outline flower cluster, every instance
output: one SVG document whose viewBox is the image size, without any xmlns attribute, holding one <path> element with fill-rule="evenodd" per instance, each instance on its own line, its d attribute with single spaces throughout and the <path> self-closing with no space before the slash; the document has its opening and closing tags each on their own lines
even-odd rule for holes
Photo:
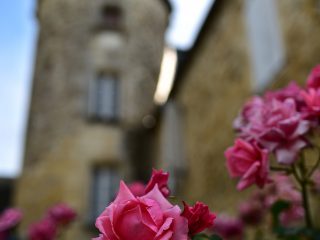
<svg viewBox="0 0 320 240">
<path fill-rule="evenodd" d="M 258 228 L 269 223 L 267 220 L 271 218 L 267 216 L 272 212 L 272 208 L 278 203 L 282 201 L 288 203 L 288 207 L 279 214 L 279 222 L 280 226 L 289 228 L 301 224 L 304 218 L 304 210 L 302 204 L 302 197 L 300 192 L 296 189 L 292 180 L 288 175 L 278 173 L 271 175 L 272 183 L 262 190 L 260 189 L 255 190 L 249 197 L 238 206 L 238 213 L 236 217 L 232 217 L 227 215 L 221 215 L 217 217 L 213 230 L 225 239 L 240 240 L 245 239 L 245 230 L 249 227 L 254 227 Z"/>
<path fill-rule="evenodd" d="M 156 240 L 188 240 L 204 230 L 213 226 L 215 215 L 209 211 L 209 207 L 199 201 L 193 206 L 188 206 L 185 202 L 183 212 L 178 205 L 173 205 L 167 200 L 170 192 L 168 185 L 169 174 L 162 171 L 153 170 L 152 176 L 149 182 L 146 186 L 140 183 L 131 184 L 130 188 L 121 180 L 120 187 L 117 197 L 102 213 L 96 220 L 96 226 L 100 232 L 99 237 L 95 240 L 129 240 L 133 239 Z"/>
<path fill-rule="evenodd" d="M 70 223 L 74 221 L 77 215 L 74 209 L 73 209 L 64 203 L 60 203 L 48 209 L 44 217 L 39 221 L 29 226 L 27 236 L 27 240 L 52 240 L 57 238 L 61 230 L 64 230 Z M 3 212 L 0 216 L 0 240 L 18 239 L 14 231 L 22 219 L 22 212 L 18 209 L 13 208 L 9 208 Z"/>
<path fill-rule="evenodd" d="M 294 164 L 300 156 L 303 149 L 313 146 L 308 138 L 310 131 L 319 126 L 320 112 L 320 65 L 313 69 L 308 78 L 305 89 L 293 82 L 283 89 L 268 92 L 261 96 L 255 96 L 250 99 L 245 104 L 239 115 L 234 122 L 234 127 L 238 133 L 238 137 L 235 141 L 234 145 L 226 150 L 225 155 L 227 159 L 227 166 L 231 177 L 239 177 L 238 190 L 242 190 L 253 184 L 262 187 L 269 182 L 270 158 L 271 154 L 273 154 L 278 164 L 286 167 Z"/>
<path fill-rule="evenodd" d="M 43 218 L 37 222 L 33 223 L 29 228 L 28 233 L 28 240 L 52 240 L 57 238 L 60 229 L 64 228 L 72 222 L 74 221 L 77 215 L 74 209 L 73 209 L 64 203 L 60 203 L 48 209 L 48 210 L 45 214 L 44 218 Z"/>
<path fill-rule="evenodd" d="M 237 189 L 242 190 L 254 184 L 261 189 L 253 194 L 248 200 L 240 205 L 238 218 L 226 218 L 216 222 L 216 230 L 228 239 L 236 232 L 239 237 L 245 226 L 263 223 L 266 215 L 271 213 L 271 228 L 274 234 L 283 239 L 316 239 L 320 238 L 320 231 L 313 225 L 312 207 L 309 193 L 320 194 L 320 151 L 318 135 L 320 124 L 320 65 L 317 65 L 309 75 L 305 87 L 300 87 L 293 82 L 283 89 L 268 92 L 261 96 L 255 96 L 247 101 L 234 122 L 234 127 L 237 132 L 237 138 L 233 146 L 228 148 L 225 152 L 227 168 L 231 177 L 239 178 Z M 315 160 L 311 159 L 318 154 L 313 154 L 314 150 L 319 153 Z M 282 174 L 272 174 L 276 171 Z"/>
</svg>

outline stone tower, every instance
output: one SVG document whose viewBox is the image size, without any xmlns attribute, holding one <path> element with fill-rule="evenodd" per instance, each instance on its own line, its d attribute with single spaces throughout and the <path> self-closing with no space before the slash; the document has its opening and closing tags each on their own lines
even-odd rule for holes
<svg viewBox="0 0 320 240">
<path fill-rule="evenodd" d="M 164 0 L 38 0 L 37 14 L 39 25 L 39 34 L 27 133 L 23 173 L 18 182 L 16 190 L 16 205 L 25 212 L 25 220 L 21 230 L 25 230 L 26 225 L 40 218 L 47 207 L 58 202 L 67 202 L 79 212 L 78 221 L 66 235 L 64 239 L 88 239 L 94 235 L 89 231 L 97 214 L 114 196 L 119 178 L 129 179 L 134 175 L 130 157 L 127 141 L 133 138 L 125 135 L 142 127 L 142 119 L 154 109 L 152 100 L 159 72 L 164 46 L 164 35 L 168 21 L 169 10 Z"/>
</svg>

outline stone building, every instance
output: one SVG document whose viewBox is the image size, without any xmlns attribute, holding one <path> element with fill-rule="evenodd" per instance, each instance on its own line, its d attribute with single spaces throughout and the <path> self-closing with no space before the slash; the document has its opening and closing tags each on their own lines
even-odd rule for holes
<svg viewBox="0 0 320 240">
<path fill-rule="evenodd" d="M 233 120 L 246 99 L 253 94 L 259 94 L 266 90 L 285 86 L 292 80 L 296 80 L 300 85 L 304 83 L 309 72 L 315 65 L 320 63 L 320 6 L 319 1 L 309 0 L 280 0 L 216 0 L 198 37 L 193 47 L 188 51 L 179 52 L 179 62 L 175 81 L 168 102 L 163 106 L 158 128 L 159 139 L 165 139 L 159 145 L 161 159 L 166 160 L 159 164 L 169 169 L 177 169 L 183 182 L 178 192 L 191 202 L 198 200 L 208 203 L 213 210 L 220 212 L 235 213 L 237 209 L 237 204 L 250 190 L 239 193 L 235 189 L 236 182 L 229 178 L 225 165 L 224 150 L 233 144 L 234 134 L 232 127 Z M 167 131 L 173 126 L 180 126 L 174 131 Z M 182 162 L 184 166 L 176 167 L 175 162 Z M 170 149 L 172 145 L 176 147 Z"/>
<path fill-rule="evenodd" d="M 143 170 L 143 158 L 150 158 L 147 151 L 139 154 L 142 145 L 147 142 L 148 132 L 144 126 L 148 122 L 148 116 L 154 109 L 153 96 L 157 81 L 164 47 L 164 34 L 167 26 L 170 9 L 167 1 L 157 0 L 39 0 L 37 11 L 39 33 L 27 134 L 23 172 L 17 183 L 15 198 L 16 205 L 24 211 L 25 215 L 21 231 L 25 231 L 27 225 L 41 218 L 46 208 L 58 202 L 66 202 L 76 209 L 79 215 L 78 221 L 66 235 L 66 239 L 89 239 L 97 234 L 92 232 L 95 218 L 113 198 L 116 193 L 120 177 L 128 180 L 145 178 L 142 172 L 133 167 L 140 163 Z"/>
<path fill-rule="evenodd" d="M 167 25 L 169 10 L 162 0 L 103 0 L 87 1 L 39 0 L 38 11 L 40 30 L 27 138 L 24 170 L 16 189 L 16 204 L 26 210 L 27 223 L 39 218 L 44 209 L 52 203 L 66 201 L 76 208 L 81 216 L 73 230 L 68 233 L 67 238 L 88 239 L 90 231 L 85 228 L 113 195 L 120 177 L 130 180 L 146 180 L 152 166 L 161 167 L 171 172 L 173 192 L 191 202 L 198 200 L 208 203 L 214 211 L 235 213 L 237 204 L 248 191 L 239 194 L 235 189 L 235 183 L 227 174 L 223 153 L 233 142 L 232 122 L 246 98 L 255 93 L 261 93 L 267 89 L 284 86 L 292 79 L 302 84 L 311 68 L 320 62 L 320 34 L 318 30 L 320 21 L 320 3 L 315 0 L 216 0 L 192 48 L 187 51 L 166 50 L 168 57 L 166 73 L 167 81 L 176 72 L 169 99 L 155 97 L 155 101 L 162 106 L 155 108 L 153 100 L 164 48 L 164 33 Z M 170 87 L 168 81 L 165 90 L 169 95 Z"/>
</svg>

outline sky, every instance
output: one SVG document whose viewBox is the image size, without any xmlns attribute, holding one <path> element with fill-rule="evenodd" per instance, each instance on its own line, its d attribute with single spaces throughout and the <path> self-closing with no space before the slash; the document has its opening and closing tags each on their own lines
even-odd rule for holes
<svg viewBox="0 0 320 240">
<path fill-rule="evenodd" d="M 0 91 L 0 177 L 16 177 L 21 171 L 25 132 L 26 127 L 30 93 L 37 35 L 37 27 L 34 8 L 35 0 L 0 0 L 0 80 L 1 84 Z M 166 35 L 167 43 L 171 46 L 183 50 L 188 50 L 193 44 L 200 28 L 214 0 L 171 0 L 173 8 L 172 20 Z"/>
<path fill-rule="evenodd" d="M 215 0 L 171 0 L 172 8 L 173 6 L 172 20 L 166 35 L 166 37 L 168 44 L 180 50 L 187 50 L 191 48 L 205 19 L 208 14 L 211 7 Z"/>
<path fill-rule="evenodd" d="M 26 123 L 26 118 L 28 98 L 33 61 L 34 50 L 36 34 L 36 27 L 33 6 L 33 0 L 1 0 L 0 5 L 0 78 L 1 85 L 0 90 L 0 176 L 9 177 L 15 176 L 20 172 L 24 138 L 24 131 Z"/>
</svg>

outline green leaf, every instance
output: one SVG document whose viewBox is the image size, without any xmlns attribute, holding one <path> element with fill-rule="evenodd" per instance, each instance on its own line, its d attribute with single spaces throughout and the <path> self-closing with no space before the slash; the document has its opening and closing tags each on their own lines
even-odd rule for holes
<svg viewBox="0 0 320 240">
<path fill-rule="evenodd" d="M 212 235 L 209 239 L 212 240 L 223 240 L 220 236 L 216 235 Z"/>
<path fill-rule="evenodd" d="M 194 236 L 193 236 L 192 240 L 223 240 L 222 238 L 215 234 L 211 236 L 208 236 L 204 234 L 198 234 Z"/>
<path fill-rule="evenodd" d="M 279 217 L 282 212 L 290 207 L 291 203 L 287 201 L 281 200 L 279 200 L 272 205 L 271 210 L 272 218 L 273 230 L 275 233 L 279 233 L 283 231 L 283 229 L 280 223 Z"/>
<path fill-rule="evenodd" d="M 198 234 L 194 236 L 193 235 L 192 240 L 202 240 L 209 239 L 209 237 L 207 235 L 203 234 Z"/>
</svg>

